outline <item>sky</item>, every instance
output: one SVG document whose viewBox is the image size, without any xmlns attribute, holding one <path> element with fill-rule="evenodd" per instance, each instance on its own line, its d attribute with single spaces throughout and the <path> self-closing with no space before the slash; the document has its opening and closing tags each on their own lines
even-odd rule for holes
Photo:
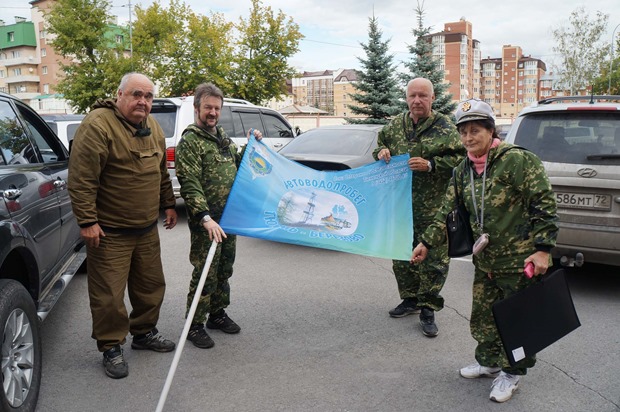
<svg viewBox="0 0 620 412">
<path fill-rule="evenodd" d="M 275 14 L 280 10 L 296 22 L 305 38 L 300 41 L 300 51 L 289 59 L 289 64 L 300 71 L 313 71 L 362 68 L 358 59 L 367 57 L 360 43 L 368 43 L 369 17 L 377 17 L 383 41 L 389 40 L 390 53 L 394 55 L 394 63 L 398 64 L 411 58 L 406 46 L 415 42 L 412 31 L 417 25 L 417 0 L 262 0 L 262 5 L 271 7 Z M 523 54 L 543 60 L 550 70 L 552 64 L 559 61 L 552 49 L 555 43 L 551 33 L 554 28 L 567 25 L 571 12 L 582 6 L 592 21 L 598 11 L 609 14 L 608 29 L 602 39 L 609 45 L 615 28 L 616 37 L 620 34 L 620 0 L 579 1 L 575 0 L 478 0 L 474 1 L 448 0 L 420 0 L 425 12 L 423 26 L 431 28 L 431 33 L 442 31 L 445 23 L 459 21 L 462 17 L 473 24 L 473 38 L 479 41 L 483 59 L 501 57 L 502 45 L 520 46 Z M 251 5 L 251 0 L 183 0 L 198 14 L 208 15 L 212 12 L 222 13 L 228 21 L 237 22 L 240 17 L 247 18 Z M 22 16 L 30 20 L 30 0 L 13 0 L 8 6 L 5 0 L 0 8 L 0 19 L 9 25 L 15 22 L 14 16 Z M 134 6 L 148 7 L 153 0 L 110 0 L 112 5 L 111 13 L 119 17 L 119 24 L 129 21 L 129 1 Z M 158 0 L 164 6 L 168 6 L 169 0 Z M 616 56 L 620 51 L 613 50 Z"/>
</svg>

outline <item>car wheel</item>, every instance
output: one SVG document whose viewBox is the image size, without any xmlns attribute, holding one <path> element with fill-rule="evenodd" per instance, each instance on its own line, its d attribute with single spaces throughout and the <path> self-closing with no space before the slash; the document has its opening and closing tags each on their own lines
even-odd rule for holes
<svg viewBox="0 0 620 412">
<path fill-rule="evenodd" d="M 42 358 L 38 319 L 34 302 L 24 287 L 16 281 L 3 279 L 0 283 L 0 324 L 2 336 L 1 356 L 2 390 L 0 394 L 0 410 L 7 411 L 34 411 L 38 398 L 41 380 Z"/>
</svg>

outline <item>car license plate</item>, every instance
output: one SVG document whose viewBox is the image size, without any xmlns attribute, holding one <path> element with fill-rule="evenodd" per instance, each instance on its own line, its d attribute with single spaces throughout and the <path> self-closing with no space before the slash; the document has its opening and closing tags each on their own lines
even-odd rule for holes
<svg viewBox="0 0 620 412">
<path fill-rule="evenodd" d="M 556 192 L 556 202 L 558 207 L 578 209 L 599 210 L 611 210 L 611 195 L 605 195 L 597 194 L 560 192 Z"/>
</svg>

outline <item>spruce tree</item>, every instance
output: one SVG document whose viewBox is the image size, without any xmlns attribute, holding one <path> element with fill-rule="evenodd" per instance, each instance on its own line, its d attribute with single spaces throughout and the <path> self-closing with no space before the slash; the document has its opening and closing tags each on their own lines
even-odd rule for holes
<svg viewBox="0 0 620 412">
<path fill-rule="evenodd" d="M 419 77 L 429 78 L 434 88 L 435 100 L 432 108 L 441 113 L 451 116 L 456 108 L 457 104 L 452 101 L 452 95 L 446 92 L 451 84 L 444 82 L 444 71 L 440 69 L 439 61 L 432 56 L 432 46 L 427 37 L 430 33 L 431 28 L 423 26 L 424 11 L 423 6 L 419 2 L 416 10 L 418 25 L 412 32 L 415 38 L 415 45 L 408 45 L 409 52 L 413 55 L 410 60 L 403 63 L 407 71 L 399 76 L 405 85 L 410 80 Z"/>
<path fill-rule="evenodd" d="M 366 53 L 366 59 L 358 57 L 363 70 L 356 71 L 358 82 L 353 84 L 357 92 L 349 95 L 357 105 L 347 105 L 354 114 L 368 116 L 365 118 L 347 118 L 347 123 L 360 124 L 386 124 L 392 116 L 402 111 L 402 99 L 404 95 L 394 74 L 395 66 L 393 62 L 394 56 L 388 53 L 389 40 L 382 42 L 382 33 L 378 27 L 378 20 L 374 15 L 369 20 L 369 40 L 367 45 L 360 43 Z"/>
</svg>

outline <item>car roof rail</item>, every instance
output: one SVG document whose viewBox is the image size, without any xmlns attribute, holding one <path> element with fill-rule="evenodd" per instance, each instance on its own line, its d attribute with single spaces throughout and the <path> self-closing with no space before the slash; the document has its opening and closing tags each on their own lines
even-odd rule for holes
<svg viewBox="0 0 620 412">
<path fill-rule="evenodd" d="M 620 101 L 620 95 L 583 95 L 581 96 L 559 96 L 546 98 L 538 101 L 538 105 L 549 104 L 556 102 L 575 101 L 589 101 L 590 104 L 593 104 L 595 100 L 598 101 Z"/>
<path fill-rule="evenodd" d="M 224 101 L 230 103 L 242 104 L 254 106 L 254 104 L 248 101 L 243 99 L 231 98 L 224 98 Z"/>
</svg>

